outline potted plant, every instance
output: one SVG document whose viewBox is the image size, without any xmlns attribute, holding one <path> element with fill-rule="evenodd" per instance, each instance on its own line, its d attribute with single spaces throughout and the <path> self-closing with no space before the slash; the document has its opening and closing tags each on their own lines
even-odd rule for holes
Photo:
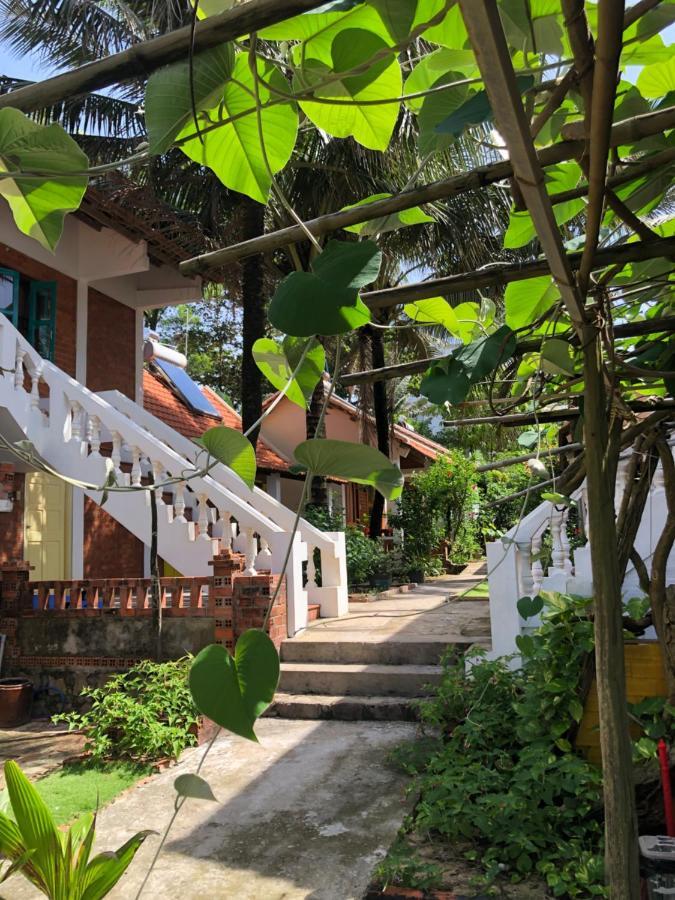
<svg viewBox="0 0 675 900">
<path fill-rule="evenodd" d="M 0 679 L 0 728 L 13 728 L 21 726 L 30 720 L 33 698 L 33 683 L 25 677 L 7 677 Z"/>
</svg>

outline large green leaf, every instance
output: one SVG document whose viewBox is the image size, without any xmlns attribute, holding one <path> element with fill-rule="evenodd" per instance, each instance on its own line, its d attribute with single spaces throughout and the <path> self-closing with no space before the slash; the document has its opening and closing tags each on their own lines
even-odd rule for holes
<svg viewBox="0 0 675 900">
<path fill-rule="evenodd" d="M 300 443 L 295 449 L 295 457 L 298 463 L 316 475 L 344 478 L 357 483 L 372 486 L 388 499 L 395 499 L 401 494 L 403 479 L 400 469 L 388 460 L 386 456 L 373 447 L 345 441 L 322 439 L 312 439 Z"/>
<path fill-rule="evenodd" d="M 438 83 L 440 79 L 452 73 L 456 80 L 463 78 L 472 78 L 478 74 L 478 70 L 473 53 L 469 50 L 450 50 L 443 47 L 431 53 L 425 54 L 413 70 L 404 83 L 404 95 L 413 94 L 428 90 Z M 407 107 L 415 112 L 419 112 L 426 98 L 416 97 L 405 101 Z"/>
<path fill-rule="evenodd" d="M 342 138 L 351 137 L 369 149 L 383 150 L 387 148 L 398 116 L 399 106 L 397 102 L 377 103 L 370 105 L 358 105 L 365 102 L 387 100 L 401 96 L 402 80 L 400 66 L 394 53 L 388 54 L 374 62 L 362 73 L 344 76 L 320 88 L 320 83 L 335 74 L 346 73 L 386 50 L 388 45 L 379 35 L 364 29 L 347 29 L 337 34 L 331 46 L 330 58 L 315 55 L 310 49 L 294 79 L 295 92 L 311 90 L 314 96 L 331 102 L 324 104 L 301 99 L 300 106 L 314 124 L 329 134 Z"/>
<path fill-rule="evenodd" d="M 637 87 L 644 98 L 659 98 L 675 90 L 675 53 L 673 53 L 667 61 L 645 66 L 638 76 Z"/>
<path fill-rule="evenodd" d="M 451 356 L 443 362 L 432 366 L 422 380 L 420 387 L 421 394 L 435 404 L 441 405 L 447 402 L 453 404 L 461 403 L 466 397 L 471 387 L 471 383 L 466 368 Z"/>
<path fill-rule="evenodd" d="M 374 219 L 367 222 L 345 227 L 345 231 L 363 235 L 374 235 L 381 234 L 404 227 L 436 221 L 419 207 L 414 207 L 409 209 Z M 391 197 L 390 192 L 371 195 L 356 203 L 343 207 L 344 210 L 362 206 L 375 201 Z"/>
<path fill-rule="evenodd" d="M 414 321 L 420 323 L 433 323 L 442 325 L 450 334 L 460 336 L 460 326 L 454 308 L 442 297 L 435 297 L 417 301 L 404 305 L 404 312 Z"/>
<path fill-rule="evenodd" d="M 377 276 L 381 262 L 381 253 L 372 241 L 349 242 L 331 241 L 313 263 L 313 272 L 296 272 L 289 275 L 279 285 L 271 301 L 268 314 L 271 324 L 285 334 L 302 337 L 318 334 L 329 335 L 346 333 L 370 322 L 370 312 L 358 296 L 358 289 L 372 282 Z"/>
<path fill-rule="evenodd" d="M 506 288 L 504 299 L 506 314 L 505 319 L 510 328 L 517 329 L 532 323 L 550 308 L 559 297 L 559 293 L 550 275 L 511 283 Z"/>
<path fill-rule="evenodd" d="M 418 113 L 419 136 L 418 141 L 419 150 L 421 154 L 427 154 L 445 149 L 455 142 L 454 134 L 449 133 L 441 133 L 437 130 L 437 126 L 462 107 L 473 96 L 474 88 L 467 85 L 458 85 L 430 95 L 424 98 Z M 451 70 L 434 82 L 433 87 L 453 83 L 458 80 L 460 73 Z"/>
<path fill-rule="evenodd" d="M 38 871 L 42 879 L 52 893 L 56 893 L 62 861 L 62 852 L 59 834 L 50 811 L 37 791 L 25 776 L 15 761 L 9 759 L 4 766 L 5 777 L 13 815 L 25 846 L 26 850 L 32 850 L 31 867 Z"/>
<path fill-rule="evenodd" d="M 482 90 L 469 97 L 463 104 L 453 111 L 444 119 L 436 125 L 435 130 L 438 134 L 450 135 L 455 138 L 460 136 L 467 128 L 492 120 L 493 114 L 486 92 Z M 534 82 L 533 76 L 519 76 L 516 80 L 518 88 L 521 93 L 530 88 Z"/>
<path fill-rule="evenodd" d="M 248 63 L 247 54 L 238 54 L 235 60 L 231 79 L 226 83 L 221 102 L 207 113 L 201 112 L 198 117 L 201 127 L 205 128 L 212 123 L 238 117 L 232 121 L 202 135 L 202 141 L 195 134 L 194 123 L 190 121 L 178 136 L 182 150 L 191 159 L 210 168 L 227 187 L 245 194 L 262 203 L 266 203 L 271 183 L 271 176 L 265 163 L 254 99 L 254 79 Z M 261 111 L 262 132 L 267 159 L 272 175 L 281 170 L 289 160 L 296 142 L 298 118 L 295 106 L 289 102 L 271 106 Z M 271 63 L 257 57 L 257 67 L 260 78 L 282 92 L 288 92 L 289 87 L 281 72 Z M 261 103 L 265 104 L 272 96 L 271 91 L 260 82 L 259 89 Z"/>
<path fill-rule="evenodd" d="M 190 85 L 190 64 L 187 59 L 154 72 L 148 80 L 145 93 L 145 116 L 150 153 L 160 154 L 166 151 L 186 125 L 192 124 L 193 112 Z M 193 60 L 193 77 L 195 108 L 199 111 L 210 108 L 218 103 L 233 68 L 234 56 L 230 43 L 199 53 Z"/>
<path fill-rule="evenodd" d="M 303 362 L 293 379 L 292 376 L 307 343 L 307 339 L 287 336 L 281 345 L 272 339 L 266 338 L 259 339 L 253 344 L 252 353 L 256 364 L 268 381 L 278 390 L 283 390 L 290 383 L 286 391 L 286 395 L 290 401 L 305 409 L 316 385 L 322 376 L 325 364 L 325 352 L 322 345 L 318 343 L 308 351 Z"/>
<path fill-rule="evenodd" d="M 233 657 L 222 645 L 213 644 L 203 649 L 195 658 L 191 666 L 189 680 L 193 700 L 201 713 L 222 727 L 238 735 L 253 741 L 257 741 L 253 728 L 256 720 L 272 702 L 278 682 L 280 668 L 278 654 L 270 637 L 261 630 L 249 629 L 238 639 Z"/>
<path fill-rule="evenodd" d="M 424 36 L 426 40 L 442 45 L 450 49 L 460 50 L 469 47 L 468 33 L 464 24 L 459 4 L 454 4 L 449 10 L 441 23 L 425 31 Z"/>
<path fill-rule="evenodd" d="M 60 238 L 66 213 L 78 209 L 87 186 L 87 175 L 60 177 L 67 173 L 81 172 L 89 166 L 87 157 L 72 138 L 57 124 L 42 126 L 28 118 L 20 111 L 8 107 L 0 110 L 0 173 L 20 171 L 54 173 L 44 177 L 0 177 L 0 193 L 8 202 L 17 228 L 53 252 Z"/>
<path fill-rule="evenodd" d="M 138 850 L 147 837 L 155 832 L 148 830 L 137 833 L 115 852 L 104 852 L 94 857 L 88 865 L 83 878 L 83 892 L 79 900 L 99 900 L 107 895 L 118 882 L 132 861 Z"/>
<path fill-rule="evenodd" d="M 311 56 L 317 59 L 329 59 L 332 42 L 338 34 L 347 29 L 365 29 L 373 32 L 389 43 L 392 42 L 387 29 L 377 11 L 364 3 L 341 0 L 337 3 L 327 3 L 317 9 L 294 17 L 260 31 L 259 36 L 265 39 L 286 41 L 291 40 L 303 41 L 299 58 Z"/>
<path fill-rule="evenodd" d="M 232 469 L 251 489 L 255 485 L 256 463 L 255 452 L 252 445 L 242 433 L 234 429 L 223 426 L 216 426 L 206 431 L 198 441 L 208 452 L 210 456 Z"/>
<path fill-rule="evenodd" d="M 555 374 L 574 375 L 575 371 L 574 363 L 571 345 L 568 342 L 558 338 L 552 338 L 545 341 L 542 346 L 541 353 L 542 370 Z"/>
</svg>

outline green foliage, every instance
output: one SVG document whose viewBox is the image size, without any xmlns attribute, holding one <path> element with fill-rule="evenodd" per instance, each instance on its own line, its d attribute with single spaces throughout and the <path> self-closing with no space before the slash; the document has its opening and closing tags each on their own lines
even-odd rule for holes
<svg viewBox="0 0 675 900">
<path fill-rule="evenodd" d="M 374 219 L 368 222 L 345 227 L 343 230 L 365 236 L 372 236 L 389 232 L 404 227 L 434 222 L 433 217 L 424 212 L 419 206 Z M 342 209 L 349 209 L 366 205 L 373 202 L 391 197 L 391 193 L 379 193 L 367 197 L 353 204 L 347 205 Z"/>
<path fill-rule="evenodd" d="M 348 581 L 350 585 L 365 585 L 373 575 L 382 573 L 386 568 L 389 554 L 384 550 L 381 541 L 371 539 L 358 527 L 354 525 L 348 525 L 345 531 L 345 535 Z"/>
<path fill-rule="evenodd" d="M 306 410 L 315 387 L 323 374 L 325 363 L 325 352 L 323 346 L 317 343 L 306 351 L 308 340 L 287 336 L 281 344 L 269 338 L 260 338 L 254 344 L 252 349 L 253 357 L 258 367 L 272 385 L 279 391 L 286 389 L 286 395 L 290 401 Z M 299 364 L 304 352 L 304 361 Z"/>
<path fill-rule="evenodd" d="M 477 482 L 480 494 L 480 509 L 478 519 L 478 528 L 483 542 L 495 540 L 499 538 L 515 525 L 518 520 L 532 510 L 541 502 L 539 492 L 532 490 L 528 495 L 524 495 L 505 502 L 498 502 L 503 498 L 522 491 L 535 484 L 538 479 L 532 478 L 524 465 L 516 465 L 477 474 Z M 512 455 L 510 451 L 505 455 Z"/>
<path fill-rule="evenodd" d="M 8 202 L 17 228 L 25 234 L 36 239 L 46 249 L 53 252 L 61 236 L 65 214 L 79 208 L 89 180 L 86 175 L 74 175 L 88 168 L 88 160 L 85 154 L 60 125 L 39 125 L 19 111 L 11 108 L 2 108 L 0 112 L 0 172 L 35 171 L 50 173 L 45 178 L 9 176 L 0 178 L 0 194 Z"/>
<path fill-rule="evenodd" d="M 403 477 L 399 468 L 388 460 L 386 456 L 375 448 L 346 441 L 322 439 L 312 439 L 300 443 L 295 449 L 295 459 L 315 475 L 341 477 L 360 484 L 372 486 L 386 498 L 392 500 L 400 496 L 403 484 Z"/>
<path fill-rule="evenodd" d="M 223 645 L 213 644 L 206 647 L 194 658 L 190 671 L 190 690 L 195 704 L 202 714 L 229 731 L 256 742 L 257 738 L 253 729 L 256 720 L 272 702 L 279 678 L 280 666 L 278 654 L 272 641 L 266 633 L 257 629 L 249 629 L 238 638 L 233 656 Z"/>
<path fill-rule="evenodd" d="M 197 442 L 206 449 L 210 457 L 227 466 L 235 472 L 250 489 L 254 485 L 257 466 L 254 448 L 245 436 L 239 430 L 222 426 L 215 426 L 205 432 Z"/>
<path fill-rule="evenodd" d="M 490 661 L 478 657 L 467 672 L 464 662 L 448 658 L 435 698 L 421 705 L 423 721 L 444 735 L 426 762 L 406 760 L 408 769 L 416 773 L 420 799 L 414 815 L 414 828 L 454 841 L 471 841 L 477 848 L 488 881 L 501 874 L 515 882 L 533 873 L 544 877 L 553 896 L 578 897 L 604 896 L 602 865 L 601 779 L 599 771 L 573 752 L 567 737 L 571 727 L 580 720 L 583 710 L 577 697 L 584 654 L 593 649 L 592 625 L 586 615 L 589 600 L 549 595 L 541 628 L 531 637 L 521 671 L 509 669 L 508 660 Z"/>
<path fill-rule="evenodd" d="M 656 759 L 659 739 L 663 739 L 671 747 L 675 738 L 675 708 L 669 704 L 666 698 L 660 697 L 647 697 L 636 703 L 629 703 L 629 717 L 641 728 L 641 734 L 634 742 L 633 747 L 635 760 Z"/>
<path fill-rule="evenodd" d="M 428 575 L 434 567 L 434 558 L 438 553 L 440 543 L 444 540 L 448 541 L 450 560 L 459 563 L 466 562 L 474 556 L 477 549 L 475 535 L 474 504 L 477 498 L 474 481 L 474 468 L 472 462 L 459 452 L 450 452 L 447 456 L 441 457 L 426 469 L 413 475 L 406 484 L 396 512 L 388 516 L 391 525 L 402 530 L 404 535 L 403 549 L 404 559 L 411 569 L 423 568 Z"/>
<path fill-rule="evenodd" d="M 91 858 L 95 832 L 95 815 L 86 813 L 66 831 L 59 830 L 48 808 L 37 791 L 14 761 L 8 760 L 4 768 L 10 807 L 7 813 L 0 811 L 0 855 L 17 864 L 20 872 L 43 894 L 52 900 L 97 900 L 106 896 L 120 880 L 149 832 L 138 832 L 116 851 L 100 853 Z"/>
<path fill-rule="evenodd" d="M 85 749 L 95 761 L 114 759 L 144 762 L 168 757 L 176 759 L 185 748 L 196 743 L 197 710 L 193 704 L 188 686 L 188 658 L 174 662 L 158 663 L 148 660 L 142 661 L 124 673 L 112 676 L 101 688 L 84 688 L 81 694 L 91 704 L 85 713 L 72 712 L 54 716 L 54 722 L 66 722 L 71 730 L 78 729 L 84 731 L 86 738 Z"/>
</svg>

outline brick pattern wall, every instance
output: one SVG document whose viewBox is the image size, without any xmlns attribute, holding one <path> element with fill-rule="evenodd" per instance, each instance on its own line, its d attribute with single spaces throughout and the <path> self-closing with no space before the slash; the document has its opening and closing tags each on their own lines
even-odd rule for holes
<svg viewBox="0 0 675 900">
<path fill-rule="evenodd" d="M 57 287 L 55 350 L 55 364 L 69 374 L 74 376 L 76 356 L 75 346 L 76 334 L 76 284 L 75 280 L 5 245 L 0 244 L 0 266 L 9 268 L 19 272 L 29 278 L 37 280 L 56 281 Z"/>
<path fill-rule="evenodd" d="M 84 527 L 84 578 L 114 578 L 143 577 L 144 544 L 92 500 L 85 498 Z"/>
<path fill-rule="evenodd" d="M 135 396 L 135 311 L 93 289 L 89 289 L 88 305 L 87 378 L 87 387 L 96 392 L 117 389 L 133 400 Z"/>
<path fill-rule="evenodd" d="M 21 473 L 14 473 L 4 472 L 3 477 L 4 488 L 16 493 L 19 497 L 13 501 L 13 508 L 11 512 L 0 512 L 0 565 L 7 563 L 11 560 L 23 558 L 24 537 L 23 527 L 25 488 L 25 476 Z"/>
<path fill-rule="evenodd" d="M 1 674 L 14 670 L 18 662 L 19 648 L 17 637 L 19 618 L 27 590 L 27 586 L 30 576 L 30 568 L 28 563 L 15 559 L 9 560 L 0 567 L 0 632 L 6 636 Z"/>
</svg>

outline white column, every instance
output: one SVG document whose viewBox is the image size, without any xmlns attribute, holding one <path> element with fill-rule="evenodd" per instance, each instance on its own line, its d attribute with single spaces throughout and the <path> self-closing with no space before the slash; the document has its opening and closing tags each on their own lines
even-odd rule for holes
<svg viewBox="0 0 675 900">
<path fill-rule="evenodd" d="M 143 325 L 144 321 L 142 308 L 135 311 L 135 395 L 132 399 L 141 406 L 143 405 Z"/>
<path fill-rule="evenodd" d="M 267 474 L 265 491 L 276 500 L 281 502 L 281 475 L 277 472 Z"/>
<path fill-rule="evenodd" d="M 75 580 L 84 578 L 84 507 L 85 497 L 83 489 L 72 487 L 71 515 L 71 578 Z"/>
<path fill-rule="evenodd" d="M 75 377 L 82 384 L 86 385 L 87 373 L 88 316 L 88 300 L 89 286 L 87 280 L 78 278 L 76 289 L 76 360 Z"/>
</svg>

